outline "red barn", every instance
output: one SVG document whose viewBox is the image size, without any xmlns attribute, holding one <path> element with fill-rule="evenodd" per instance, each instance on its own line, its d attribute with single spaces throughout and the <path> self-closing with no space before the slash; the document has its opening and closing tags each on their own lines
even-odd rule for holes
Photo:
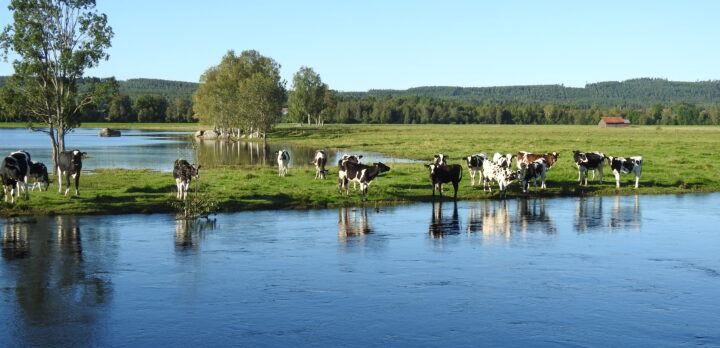
<svg viewBox="0 0 720 348">
<path fill-rule="evenodd" d="M 630 125 L 630 121 L 626 120 L 621 117 L 602 117 L 599 123 L 598 122 L 598 126 L 605 128 L 618 128 L 629 127 Z"/>
</svg>

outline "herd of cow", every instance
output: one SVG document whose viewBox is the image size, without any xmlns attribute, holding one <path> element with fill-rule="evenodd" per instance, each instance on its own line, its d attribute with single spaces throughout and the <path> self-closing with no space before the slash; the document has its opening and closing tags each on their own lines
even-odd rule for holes
<svg viewBox="0 0 720 348">
<path fill-rule="evenodd" d="M 15 196 L 19 197 L 22 191 L 25 193 L 25 197 L 29 198 L 29 190 L 37 188 L 44 191 L 48 188 L 49 184 L 48 171 L 46 166 L 41 162 L 32 161 L 30 154 L 26 151 L 17 151 L 4 158 L 0 167 L 0 179 L 2 180 L 5 202 L 10 198 L 12 204 L 15 202 Z M 87 154 L 76 149 L 69 151 L 61 151 L 58 155 L 58 192 L 61 192 L 62 184 L 62 177 L 65 176 L 66 186 L 65 194 L 66 196 L 71 186 L 70 179 L 71 177 L 75 179 L 75 194 L 79 195 L 79 182 L 82 165 L 82 157 Z M 31 188 L 29 184 L 30 178 L 35 180 Z"/>
<path fill-rule="evenodd" d="M 515 155 L 496 153 L 491 159 L 484 153 L 467 156 L 466 160 L 471 180 L 471 186 L 475 186 L 476 178 L 479 174 L 478 183 L 482 182 L 484 190 L 492 192 L 492 183 L 497 183 L 503 198 L 508 187 L 514 180 L 520 180 L 523 192 L 527 192 L 531 181 L 536 189 L 539 181 L 541 189 L 546 189 L 546 174 L 557 162 L 559 156 L 558 152 L 540 154 L 521 151 Z M 616 180 L 616 187 L 620 188 L 620 174 L 631 173 L 635 175 L 635 188 L 639 188 L 639 183 L 643 161 L 641 156 L 627 157 L 619 157 L 607 156 L 600 152 L 582 152 L 576 149 L 573 153 L 573 160 L 578 170 L 578 182 L 588 185 L 588 172 L 592 171 L 594 181 L 596 172 L 599 172 L 600 184 L 603 180 L 603 167 L 606 161 L 611 168 Z M 365 197 L 369 185 L 379 174 L 390 170 L 389 167 L 379 162 L 369 166 L 360 163 L 361 155 L 345 155 L 338 162 L 338 185 L 340 192 L 345 191 L 347 196 L 349 182 L 360 183 L 360 193 Z M 454 198 L 457 198 L 458 185 L 462 178 L 462 166 L 458 164 L 447 164 L 447 156 L 440 154 L 434 156 L 433 162 L 424 166 L 428 168 L 434 197 L 436 189 L 442 196 L 444 183 L 452 183 L 454 190 Z M 327 154 L 319 149 L 313 159 L 316 169 L 315 179 L 326 179 L 328 171 L 325 167 L 327 162 Z M 279 150 L 277 154 L 277 162 L 280 176 L 286 176 L 290 156 L 286 150 Z M 517 169 L 513 169 L 512 160 L 516 160 Z"/>
<path fill-rule="evenodd" d="M 520 181 L 523 192 L 528 192 L 530 181 L 536 189 L 539 181 L 542 189 L 546 188 L 546 174 L 557 162 L 560 153 L 555 152 L 540 154 L 521 151 L 515 155 L 496 153 L 491 159 L 485 152 L 465 157 L 473 187 L 477 182 L 482 182 L 484 190 L 492 192 L 492 183 L 497 183 L 501 196 L 505 196 L 508 186 L 516 180 Z M 10 198 L 12 204 L 22 191 L 29 198 L 29 189 L 47 190 L 49 183 L 47 167 L 43 163 L 32 161 L 29 153 L 25 151 L 16 151 L 3 159 L 0 169 L 5 201 Z M 575 150 L 573 154 L 573 160 L 578 169 L 578 182 L 588 185 L 588 172 L 598 172 L 601 184 L 603 180 L 603 167 L 606 161 L 611 168 L 616 180 L 616 187 L 620 188 L 620 174 L 631 173 L 635 175 L 635 188 L 638 188 L 643 162 L 642 156 L 620 157 L 606 156 L 600 152 L 583 152 Z M 365 198 L 370 184 L 379 174 L 389 171 L 389 167 L 380 162 L 367 165 L 360 163 L 362 155 L 345 155 L 338 162 L 338 190 L 349 195 L 349 182 L 360 184 L 360 192 Z M 448 157 L 442 154 L 434 155 L 433 162 L 424 166 L 428 168 L 434 197 L 436 189 L 441 196 L 443 191 L 442 184 L 452 183 L 454 190 L 454 198 L 457 198 L 458 185 L 462 178 L 462 166 L 458 164 L 447 164 Z M 65 196 L 71 187 L 70 178 L 75 178 L 75 194 L 79 195 L 79 182 L 82 165 L 82 157 L 87 154 L 77 150 L 63 151 L 58 154 L 58 192 L 62 192 L 62 177 L 65 177 L 66 185 Z M 200 166 L 191 164 L 183 159 L 177 159 L 174 164 L 173 175 L 177 188 L 177 199 L 187 199 L 187 191 L 192 179 L 199 177 Z M 328 157 L 325 151 L 318 150 L 313 160 L 316 170 L 315 179 L 326 179 L 328 172 L 326 166 Z M 277 151 L 278 174 L 283 177 L 287 174 L 290 157 L 288 150 Z M 29 187 L 29 179 L 35 179 L 33 186 Z M 513 169 L 512 162 L 515 158 L 517 169 Z"/>
</svg>

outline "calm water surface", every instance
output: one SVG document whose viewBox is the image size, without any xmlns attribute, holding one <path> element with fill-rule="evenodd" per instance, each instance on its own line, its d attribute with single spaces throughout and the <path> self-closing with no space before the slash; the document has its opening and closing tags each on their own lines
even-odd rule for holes
<svg viewBox="0 0 720 348">
<path fill-rule="evenodd" d="M 720 194 L 695 195 L 602 197 L 421 204 L 391 208 L 366 208 L 302 211 L 261 211 L 219 215 L 212 221 L 186 223 L 165 215 L 50 217 L 0 220 L 2 228 L 0 276 L 0 346 L 268 346 L 360 347 L 383 346 L 408 347 L 441 346 L 652 346 L 720 346 L 720 212 Z"/>
<path fill-rule="evenodd" d="M 277 166 L 276 152 L 281 149 L 287 149 L 291 156 L 290 167 L 310 166 L 317 148 L 278 143 L 215 141 L 208 140 L 204 141 L 196 140 L 190 132 L 148 131 L 133 129 L 121 129 L 122 137 L 98 137 L 99 129 L 79 128 L 70 133 L 66 138 L 66 149 L 76 148 L 88 153 L 89 157 L 83 160 L 83 169 L 88 170 L 100 168 L 152 169 L 162 171 L 172 171 L 174 161 L 178 158 L 184 158 L 208 168 L 243 165 Z M 51 164 L 51 153 L 49 137 L 45 133 L 31 131 L 21 128 L 0 129 L 0 154 L 5 155 L 21 149 L 29 152 L 33 160 Z M 406 159 L 392 158 L 379 153 L 365 151 L 325 149 L 328 154 L 330 164 L 334 164 L 346 152 L 364 155 L 363 162 L 419 162 Z"/>
</svg>

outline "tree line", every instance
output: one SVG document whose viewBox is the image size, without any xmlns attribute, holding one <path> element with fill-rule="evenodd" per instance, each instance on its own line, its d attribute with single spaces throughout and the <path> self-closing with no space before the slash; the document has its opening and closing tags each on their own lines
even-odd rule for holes
<svg viewBox="0 0 720 348">
<path fill-rule="evenodd" d="M 717 105 L 701 106 L 681 102 L 667 103 L 655 103 L 647 107 L 601 107 L 597 105 L 586 107 L 552 103 L 465 103 L 448 100 L 415 96 L 383 97 L 366 96 L 361 98 L 338 97 L 328 122 L 339 123 L 444 124 L 576 124 L 580 125 L 597 124 L 602 116 L 622 116 L 637 125 L 720 125 L 720 109 Z"/>
</svg>

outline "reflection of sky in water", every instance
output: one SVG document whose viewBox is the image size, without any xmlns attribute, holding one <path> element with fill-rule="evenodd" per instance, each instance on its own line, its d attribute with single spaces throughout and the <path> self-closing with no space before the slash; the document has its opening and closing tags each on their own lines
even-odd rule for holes
<svg viewBox="0 0 720 348">
<path fill-rule="evenodd" d="M 99 129 L 80 128 L 66 135 L 66 149 L 71 150 L 76 148 L 88 153 L 88 157 L 83 162 L 83 169 L 110 168 L 123 168 L 132 169 L 145 168 L 162 171 L 171 171 L 175 159 L 184 158 L 208 168 L 226 165 L 257 165 L 271 167 L 276 166 L 276 152 L 280 149 L 288 149 L 291 156 L 290 167 L 310 166 L 317 148 L 277 143 L 216 141 L 198 141 L 193 139 L 190 132 L 160 131 L 148 131 L 132 129 L 121 129 L 122 137 L 98 137 Z M 45 133 L 35 132 L 20 128 L 0 129 L 0 155 L 23 149 L 30 153 L 34 161 L 50 163 L 51 154 L 49 137 Z M 363 151 L 347 151 L 332 149 L 326 149 L 329 158 L 328 166 L 334 166 L 345 152 L 363 155 L 363 163 L 369 163 L 377 161 L 390 162 L 415 162 L 411 160 L 388 158 L 378 153 Z"/>
<path fill-rule="evenodd" d="M 575 346 L 717 346 L 720 306 L 716 296 L 720 276 L 718 206 L 720 194 L 703 194 L 603 197 L 428 203 L 391 207 L 346 208 L 299 211 L 259 211 L 219 214 L 215 220 L 187 222 L 162 214 L 65 217 L 61 216 L 0 219 L 0 346 L 160 346 L 359 346 L 423 346 L 436 341 L 448 346 Z"/>
</svg>

